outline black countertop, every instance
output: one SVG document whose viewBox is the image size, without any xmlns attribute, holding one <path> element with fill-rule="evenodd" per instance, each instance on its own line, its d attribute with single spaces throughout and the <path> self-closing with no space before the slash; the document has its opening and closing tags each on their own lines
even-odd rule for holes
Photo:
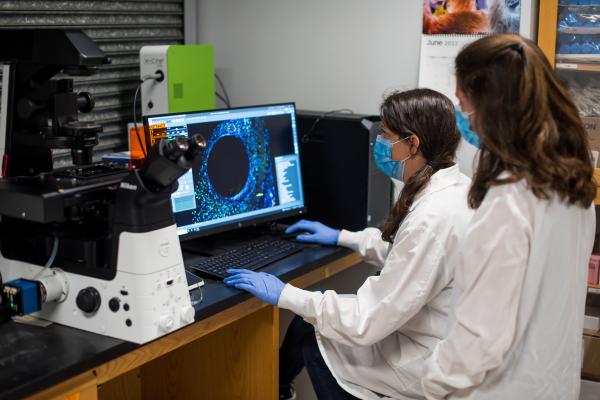
<svg viewBox="0 0 600 400">
<path fill-rule="evenodd" d="M 43 328 L 18 324 L 11 321 L 0 325 L 0 399 L 11 399 L 25 397 L 52 386 L 140 347 L 140 345 L 56 324 Z M 315 245 L 308 245 L 301 251 L 260 270 L 274 274 L 286 282 L 351 253 L 352 251 L 338 247 L 327 247 Z M 248 293 L 227 287 L 221 282 L 204 278 L 205 282 L 203 302 L 195 306 L 196 310 L 195 320 L 199 321 L 244 301 L 252 297 Z M 194 255 L 186 254 L 186 261 L 193 261 Z"/>
</svg>

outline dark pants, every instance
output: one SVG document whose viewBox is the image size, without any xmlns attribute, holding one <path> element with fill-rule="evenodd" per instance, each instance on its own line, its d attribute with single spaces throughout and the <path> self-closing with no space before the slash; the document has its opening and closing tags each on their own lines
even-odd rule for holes
<svg viewBox="0 0 600 400">
<path fill-rule="evenodd" d="M 319 400 L 340 400 L 357 399 L 345 391 L 341 388 L 331 373 L 324 361 L 317 344 L 315 334 L 314 327 L 306 322 L 301 318 L 296 316 L 291 323 L 287 331 L 282 345 L 280 349 L 280 389 L 287 389 L 297 375 L 301 372 L 302 368 L 306 367 L 316 394 Z"/>
</svg>

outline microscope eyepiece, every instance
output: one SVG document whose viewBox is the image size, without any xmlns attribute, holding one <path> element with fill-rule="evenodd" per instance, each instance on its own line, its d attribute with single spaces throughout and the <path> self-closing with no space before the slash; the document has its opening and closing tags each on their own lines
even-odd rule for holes
<svg viewBox="0 0 600 400">
<path fill-rule="evenodd" d="M 188 139 L 189 148 L 185 155 L 186 159 L 191 160 L 195 157 L 201 152 L 204 151 L 207 145 L 206 141 L 202 135 L 196 134 Z"/>
<path fill-rule="evenodd" d="M 179 136 L 170 140 L 163 139 L 154 146 L 146 159 L 141 173 L 145 182 L 161 188 L 173 187 L 179 177 L 186 173 L 191 167 L 193 161 L 206 147 L 206 140 L 200 135 L 194 135 L 189 138 L 185 136 Z"/>
<path fill-rule="evenodd" d="M 189 145 L 188 141 L 185 137 L 181 136 L 180 136 L 176 138 L 174 142 L 176 143 L 180 150 L 185 151 L 187 151 L 189 147 Z"/>
<path fill-rule="evenodd" d="M 189 146 L 188 142 L 185 137 L 180 136 L 175 138 L 174 140 L 167 141 L 162 147 L 162 152 L 164 156 L 168 159 L 172 161 L 176 161 L 180 157 L 186 152 L 188 151 Z"/>
</svg>

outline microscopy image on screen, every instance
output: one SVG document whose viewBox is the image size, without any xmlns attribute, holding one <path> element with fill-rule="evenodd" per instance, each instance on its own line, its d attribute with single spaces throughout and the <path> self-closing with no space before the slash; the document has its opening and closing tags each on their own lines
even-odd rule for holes
<svg viewBox="0 0 600 400">
<path fill-rule="evenodd" d="M 274 158 L 294 153 L 293 137 L 288 133 L 292 130 L 290 116 L 284 114 L 204 122 L 187 125 L 188 135 L 201 134 L 207 141 L 207 147 L 204 156 L 194 162 L 191 175 L 193 179 L 195 208 L 174 214 L 178 226 L 186 226 L 207 221 L 211 221 L 277 206 L 280 205 Z"/>
<path fill-rule="evenodd" d="M 193 223 L 205 221 L 256 210 L 276 205 L 275 181 L 269 146 L 270 133 L 261 118 L 247 118 L 219 122 L 208 140 L 205 156 L 196 173 L 196 198 L 198 206 L 193 212 Z"/>
</svg>

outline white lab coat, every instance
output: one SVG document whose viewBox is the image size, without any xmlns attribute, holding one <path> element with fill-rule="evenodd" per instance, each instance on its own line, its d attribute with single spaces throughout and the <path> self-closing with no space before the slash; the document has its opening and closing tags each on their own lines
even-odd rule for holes
<svg viewBox="0 0 600 400">
<path fill-rule="evenodd" d="M 447 334 L 451 290 L 459 247 L 473 213 L 467 206 L 467 196 L 470 180 L 459 172 L 458 165 L 436 172 L 421 193 L 417 195 L 409 213 L 399 228 L 393 244 L 383 241 L 379 229 L 370 228 L 357 232 L 342 231 L 337 244 L 352 248 L 369 262 L 382 267 L 380 276 L 369 277 L 355 295 L 339 295 L 330 290 L 324 293 L 301 290 L 288 284 L 283 289 L 278 305 L 294 312 L 315 326 L 320 350 L 326 363 L 340 385 L 352 395 L 365 399 L 379 399 L 378 393 L 386 398 L 423 398 L 420 381 L 424 361 L 438 341 Z"/>
<path fill-rule="evenodd" d="M 558 199 L 538 200 L 523 181 L 491 188 L 476 212 L 467 234 L 456 273 L 456 317 L 448 337 L 437 345 L 424 370 L 423 388 L 429 399 L 544 400 L 578 400 L 580 380 L 583 322 L 588 260 L 592 250 L 595 228 L 595 212 L 593 207 L 586 209 L 561 203 Z"/>
</svg>

